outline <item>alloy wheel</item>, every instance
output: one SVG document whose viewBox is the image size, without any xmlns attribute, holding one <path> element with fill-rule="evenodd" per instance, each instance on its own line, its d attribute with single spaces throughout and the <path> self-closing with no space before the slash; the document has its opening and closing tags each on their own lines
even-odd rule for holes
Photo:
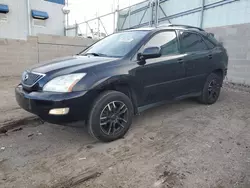
<svg viewBox="0 0 250 188">
<path fill-rule="evenodd" d="M 208 98 L 212 100 L 214 100 L 218 97 L 219 93 L 219 87 L 220 87 L 216 80 L 215 79 L 213 80 L 209 83 L 208 90 Z"/>
<path fill-rule="evenodd" d="M 119 133 L 125 128 L 128 121 L 128 109 L 126 105 L 121 101 L 113 101 L 109 103 L 103 108 L 103 109 L 100 115 L 100 127 L 103 132 L 107 135 L 115 135 Z"/>
</svg>

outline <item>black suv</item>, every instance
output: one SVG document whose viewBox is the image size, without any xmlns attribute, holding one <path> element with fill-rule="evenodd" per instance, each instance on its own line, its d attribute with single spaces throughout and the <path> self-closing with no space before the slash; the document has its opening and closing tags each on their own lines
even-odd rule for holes
<svg viewBox="0 0 250 188">
<path fill-rule="evenodd" d="M 21 84 L 16 87 L 16 99 L 20 106 L 26 110 L 37 115 L 46 121 L 58 124 L 82 120 L 86 120 L 89 132 L 94 138 L 107 142 L 123 137 L 131 125 L 133 115 L 165 102 L 190 97 L 196 97 L 201 103 L 212 104 L 217 101 L 223 81 L 227 71 L 228 57 L 225 48 L 210 34 L 199 28 L 181 25 L 170 25 L 154 28 L 145 28 L 129 30 L 113 34 L 99 41 L 75 56 L 54 60 L 46 64 L 39 64 L 26 70 L 22 76 Z"/>
</svg>

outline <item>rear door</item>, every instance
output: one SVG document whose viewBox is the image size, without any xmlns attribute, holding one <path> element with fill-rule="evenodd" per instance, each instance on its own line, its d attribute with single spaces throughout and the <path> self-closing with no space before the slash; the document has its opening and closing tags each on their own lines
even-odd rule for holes
<svg viewBox="0 0 250 188">
<path fill-rule="evenodd" d="M 206 78 L 212 67 L 212 59 L 213 57 L 211 52 L 201 36 L 198 33 L 194 32 L 184 31 L 180 31 L 180 38 L 181 54 L 183 54 L 183 57 L 185 69 L 185 87 L 186 93 L 198 92 L 202 89 L 205 82 Z"/>
</svg>

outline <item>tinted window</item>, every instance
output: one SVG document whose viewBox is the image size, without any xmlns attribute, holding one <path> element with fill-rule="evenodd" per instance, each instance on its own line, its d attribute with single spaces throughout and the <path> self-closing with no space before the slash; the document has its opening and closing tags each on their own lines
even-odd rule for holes
<svg viewBox="0 0 250 188">
<path fill-rule="evenodd" d="M 148 41 L 144 47 L 144 48 L 151 47 L 159 47 L 161 48 L 161 52 L 162 56 L 165 56 L 171 54 L 178 53 L 178 43 L 176 33 L 173 31 L 167 31 L 159 33 L 154 36 Z"/>
<path fill-rule="evenodd" d="M 208 47 L 209 49 L 213 49 L 215 46 L 211 41 L 205 38 L 203 38 L 203 39 Z"/>
<path fill-rule="evenodd" d="M 181 46 L 182 50 L 184 53 L 187 52 L 192 52 L 197 51 L 206 50 L 208 49 L 205 43 L 199 35 L 197 34 L 186 32 L 181 32 Z"/>
<path fill-rule="evenodd" d="M 122 57 L 129 53 L 142 39 L 144 37 L 148 34 L 148 31 L 128 31 L 126 32 L 116 33 L 109 36 L 99 41 L 92 46 L 88 49 L 83 52 L 82 55 L 86 54 L 87 53 L 92 53 L 99 54 L 103 56 L 120 57 Z"/>
</svg>

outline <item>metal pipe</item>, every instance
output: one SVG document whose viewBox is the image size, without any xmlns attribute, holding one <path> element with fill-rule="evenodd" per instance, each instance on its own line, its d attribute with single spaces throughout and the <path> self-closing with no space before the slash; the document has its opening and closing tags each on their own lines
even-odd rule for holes
<svg viewBox="0 0 250 188">
<path fill-rule="evenodd" d="M 97 21 L 97 30 L 98 40 L 100 37 L 100 18 L 98 16 Z M 99 12 L 96 14 L 99 15 Z"/>
<path fill-rule="evenodd" d="M 205 6 L 205 0 L 201 0 L 202 5 L 201 9 L 202 7 L 201 11 L 200 24 L 200 28 L 204 27 L 203 26 L 204 10 Z"/>
<path fill-rule="evenodd" d="M 114 12 L 113 21 L 113 32 L 117 31 L 116 30 L 116 11 Z M 117 24 L 118 24 L 118 23 L 117 22 Z"/>
<path fill-rule="evenodd" d="M 93 31 L 90 26 L 88 22 L 86 22 L 86 23 L 89 28 L 92 35 L 93 38 L 94 36 Z"/>
<path fill-rule="evenodd" d="M 128 17 L 127 15 L 125 18 L 126 19 L 124 19 L 120 29 L 123 29 L 124 25 L 125 24 Z"/>
<path fill-rule="evenodd" d="M 151 15 L 150 12 L 148 13 L 149 17 L 148 21 L 149 20 L 148 24 L 149 23 L 148 25 L 151 26 L 152 12 L 152 7 L 151 9 L 152 3 L 152 1 L 150 0 L 149 5 L 149 6 L 148 10 L 151 11 Z"/>
<path fill-rule="evenodd" d="M 76 19 L 75 22 L 75 36 L 78 36 L 78 25 Z"/>
<path fill-rule="evenodd" d="M 145 16 L 146 13 L 148 9 L 146 9 L 143 14 L 140 20 L 139 25 L 140 25 Z"/>
<path fill-rule="evenodd" d="M 115 18 L 117 19 L 116 26 L 116 30 L 114 31 L 118 31 L 119 28 L 118 27 L 119 18 L 120 6 L 120 0 L 118 0 L 117 3 L 117 8 L 115 14 Z"/>
<path fill-rule="evenodd" d="M 30 4 L 30 0 L 28 0 L 26 1 L 27 5 L 27 14 L 28 28 L 28 35 L 30 36 L 32 34 L 31 27 L 31 18 L 30 11 L 31 13 Z"/>
<path fill-rule="evenodd" d="M 154 1 L 152 0 L 151 3 L 152 3 L 151 6 L 152 6 L 151 9 L 151 14 L 150 25 L 151 27 L 154 23 Z"/>
<path fill-rule="evenodd" d="M 103 28 L 106 35 L 108 35 L 107 31 L 103 23 L 99 17 L 99 20 Z"/>
<path fill-rule="evenodd" d="M 157 0 L 156 3 L 157 3 L 156 8 L 156 26 L 158 26 L 159 14 L 159 12 L 160 0 Z"/>
<path fill-rule="evenodd" d="M 129 29 L 131 25 L 130 18 L 131 14 L 129 13 L 131 13 L 131 9 L 129 7 L 129 12 L 128 19 L 129 17 L 128 24 Z"/>
<path fill-rule="evenodd" d="M 160 4 L 159 7 L 162 12 L 167 19 L 170 24 L 171 24 L 171 21 L 169 20 L 167 15 L 161 6 Z"/>
<path fill-rule="evenodd" d="M 69 12 L 66 16 L 67 20 L 66 25 L 67 29 L 69 26 Z M 68 0 L 67 1 L 66 4 L 68 8 L 69 5 Z"/>
</svg>

